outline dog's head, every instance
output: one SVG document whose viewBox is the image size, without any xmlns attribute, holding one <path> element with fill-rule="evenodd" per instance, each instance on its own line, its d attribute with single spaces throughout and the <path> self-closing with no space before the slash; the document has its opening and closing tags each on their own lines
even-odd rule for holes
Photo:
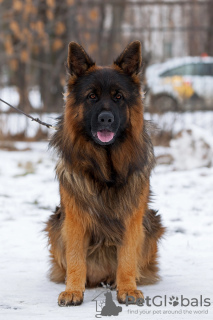
<svg viewBox="0 0 213 320">
<path fill-rule="evenodd" d="M 95 62 L 92 60 L 81 46 L 74 42 L 69 43 L 67 65 L 69 77 L 68 81 L 66 111 L 66 115 L 65 119 L 67 127 L 72 131 L 72 136 L 74 140 L 81 134 L 87 139 L 99 145 L 111 145 L 118 141 L 124 140 L 127 134 L 133 127 L 138 126 L 142 129 L 142 107 L 140 90 L 140 79 L 139 75 L 141 67 L 141 45 L 139 41 L 131 42 L 115 61 L 111 67 L 102 67 L 96 66 Z M 138 109 L 133 112 L 131 112 L 134 108 Z"/>
</svg>

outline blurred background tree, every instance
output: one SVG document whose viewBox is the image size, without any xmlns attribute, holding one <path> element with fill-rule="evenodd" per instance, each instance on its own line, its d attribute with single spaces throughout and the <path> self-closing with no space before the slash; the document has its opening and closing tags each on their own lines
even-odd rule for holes
<svg viewBox="0 0 213 320">
<path fill-rule="evenodd" d="M 62 98 L 65 82 L 65 65 L 67 54 L 67 46 L 70 41 L 76 41 L 84 46 L 88 53 L 99 63 L 106 65 L 112 62 L 128 42 L 137 39 L 143 43 L 143 59 L 145 67 L 149 62 L 161 62 L 168 58 L 175 56 L 194 55 L 201 55 L 204 51 L 213 56 L 213 35 L 212 22 L 213 2 L 204 0 L 178 1 L 159 1 L 94 0 L 0 0 L 0 87 L 7 86 L 15 86 L 19 93 L 19 107 L 28 112 L 33 112 L 33 106 L 29 96 L 30 89 L 36 89 L 40 97 L 40 106 L 44 112 L 60 111 L 63 103 Z"/>
</svg>

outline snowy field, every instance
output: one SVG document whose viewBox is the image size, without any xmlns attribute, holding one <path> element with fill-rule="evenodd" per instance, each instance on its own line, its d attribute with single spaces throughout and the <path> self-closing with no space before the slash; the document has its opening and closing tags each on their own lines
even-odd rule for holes
<svg viewBox="0 0 213 320">
<path fill-rule="evenodd" d="M 101 294 L 107 290 L 103 288 L 86 290 L 84 302 L 80 307 L 59 308 L 57 304 L 57 298 L 59 293 L 64 290 L 64 286 L 50 282 L 47 276 L 49 265 L 47 239 L 42 231 L 45 222 L 59 201 L 58 185 L 54 173 L 55 159 L 53 154 L 47 151 L 47 142 L 40 143 L 15 143 L 16 148 L 20 151 L 0 151 L 0 261 L 0 319 L 95 319 L 95 315 L 100 315 Z M 158 284 L 142 288 L 145 297 L 156 298 L 154 303 L 159 305 L 163 301 L 163 306 L 122 306 L 122 312 L 117 316 L 121 319 L 180 319 L 213 319 L 212 306 L 201 306 L 201 298 L 213 303 L 213 243 L 212 239 L 213 229 L 213 168 L 203 167 L 186 171 L 174 171 L 172 165 L 158 165 L 152 174 L 151 183 L 155 195 L 152 207 L 159 209 L 168 232 L 159 245 L 160 250 L 159 259 L 162 279 Z M 169 304 L 171 296 L 177 297 L 178 304 L 174 306 Z M 168 151 L 161 148 L 156 148 L 156 155 Z M 96 309 L 96 301 L 91 301 L 100 294 Z M 190 305 L 181 307 L 181 294 L 183 297 L 182 304 L 187 305 L 189 300 Z M 113 291 L 114 302 L 118 304 Z M 164 305 L 165 295 L 168 305 Z M 195 301 L 196 306 L 191 305 L 191 301 Z"/>
</svg>

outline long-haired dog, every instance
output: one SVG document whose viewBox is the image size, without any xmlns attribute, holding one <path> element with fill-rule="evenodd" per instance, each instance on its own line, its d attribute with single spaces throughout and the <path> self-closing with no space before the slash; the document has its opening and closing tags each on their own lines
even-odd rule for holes
<svg viewBox="0 0 213 320">
<path fill-rule="evenodd" d="M 48 233 L 52 265 L 50 277 L 54 282 L 66 282 L 66 290 L 59 295 L 58 302 L 60 306 L 78 305 L 82 303 L 85 286 L 94 287 L 103 282 L 117 287 L 117 298 L 120 303 L 125 303 L 127 295 L 137 298 L 143 298 L 143 294 L 135 285 L 153 283 L 158 280 L 157 253 L 157 242 L 164 232 L 159 215 L 148 207 L 150 192 L 150 173 L 154 164 L 153 149 L 143 116 L 143 109 L 140 74 L 141 66 L 141 45 L 139 41 L 131 42 L 110 67 L 98 67 L 81 46 L 73 42 L 69 43 L 67 66 L 69 76 L 67 86 L 66 100 L 64 112 L 58 123 L 58 129 L 49 144 L 57 150 L 59 158 L 56 168 L 56 172 L 60 185 L 60 205 L 47 223 L 46 229 Z"/>
</svg>

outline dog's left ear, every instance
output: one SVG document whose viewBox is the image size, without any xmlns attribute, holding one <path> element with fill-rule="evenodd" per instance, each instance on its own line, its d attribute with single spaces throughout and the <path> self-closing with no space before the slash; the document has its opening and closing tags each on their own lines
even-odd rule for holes
<svg viewBox="0 0 213 320">
<path fill-rule="evenodd" d="M 88 69 L 94 65 L 95 65 L 95 62 L 91 59 L 82 46 L 74 42 L 70 42 L 69 44 L 68 51 L 68 57 L 67 62 L 68 70 L 71 75 L 74 75 L 79 76 L 84 74 Z"/>
<path fill-rule="evenodd" d="M 129 75 L 138 74 L 140 71 L 142 60 L 141 49 L 141 45 L 140 41 L 134 41 L 129 44 L 119 56 L 114 63 L 116 65 L 122 69 L 124 73 L 128 74 Z"/>
</svg>

